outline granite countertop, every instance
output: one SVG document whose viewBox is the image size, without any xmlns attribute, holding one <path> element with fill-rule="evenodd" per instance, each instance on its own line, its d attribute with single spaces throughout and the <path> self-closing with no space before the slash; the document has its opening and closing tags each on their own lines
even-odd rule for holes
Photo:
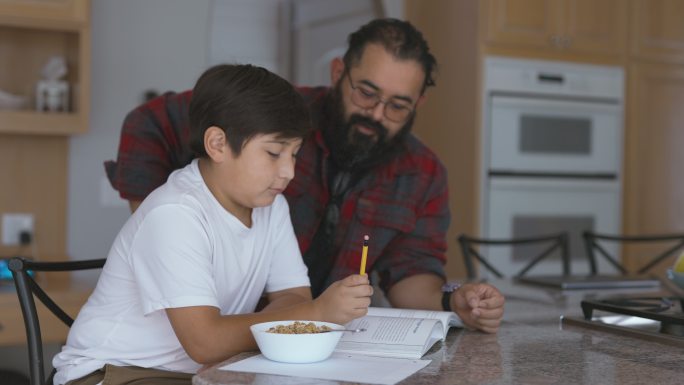
<svg viewBox="0 0 684 385">
<path fill-rule="evenodd" d="M 494 284 L 507 296 L 505 319 L 498 333 L 493 335 L 462 329 L 451 329 L 446 342 L 435 345 L 423 358 L 433 360 L 427 367 L 404 380 L 401 384 L 423 385 L 456 384 L 618 384 L 622 385 L 651 383 L 656 384 L 681 384 L 684 380 L 684 347 L 577 326 L 561 324 L 561 316 L 580 316 L 579 303 L 582 299 L 605 295 L 605 291 L 598 293 L 576 291 L 568 292 L 520 286 L 502 281 Z M 236 384 L 349 384 L 340 382 L 225 371 L 217 370 L 221 366 L 247 357 L 255 353 L 244 353 L 194 376 L 193 385 Z"/>
</svg>

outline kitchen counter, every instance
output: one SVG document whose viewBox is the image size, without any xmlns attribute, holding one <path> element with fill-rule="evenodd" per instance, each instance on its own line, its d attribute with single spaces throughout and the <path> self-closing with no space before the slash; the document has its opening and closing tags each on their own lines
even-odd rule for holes
<svg viewBox="0 0 684 385">
<path fill-rule="evenodd" d="M 633 291 L 564 291 L 512 284 L 506 280 L 494 283 L 507 297 L 504 321 L 498 333 L 493 335 L 462 329 L 451 329 L 445 342 L 436 344 L 423 358 L 433 360 L 427 367 L 404 380 L 401 384 L 421 385 L 456 384 L 640 384 L 681 384 L 684 379 L 684 347 L 577 326 L 561 325 L 561 315 L 579 317 L 581 313 L 579 303 L 584 298 L 620 294 L 633 294 Z M 193 377 L 194 385 L 241 384 L 344 384 L 339 382 L 217 370 L 221 366 L 247 357 L 256 353 L 242 353 Z M 640 295 L 663 294 L 639 292 Z"/>
</svg>

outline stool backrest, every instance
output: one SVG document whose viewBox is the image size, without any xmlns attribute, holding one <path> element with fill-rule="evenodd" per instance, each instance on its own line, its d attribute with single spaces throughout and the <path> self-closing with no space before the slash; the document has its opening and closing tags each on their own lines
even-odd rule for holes
<svg viewBox="0 0 684 385">
<path fill-rule="evenodd" d="M 55 372 L 54 368 L 46 382 L 45 377 L 44 362 L 40 324 L 34 296 L 40 300 L 56 317 L 69 327 L 73 324 L 73 318 L 66 313 L 40 286 L 30 272 L 58 272 L 97 269 L 104 267 L 106 259 L 101 259 L 55 262 L 35 262 L 23 257 L 12 257 L 8 264 L 13 276 L 25 326 L 29 353 L 29 371 L 31 385 L 38 385 L 51 384 Z"/>
<path fill-rule="evenodd" d="M 476 260 L 486 269 L 499 278 L 503 278 L 504 274 L 494 267 L 492 263 L 480 253 L 476 247 L 480 245 L 495 246 L 503 246 L 526 245 L 534 244 L 543 246 L 544 244 L 549 246 L 537 255 L 518 272 L 514 277 L 520 277 L 524 275 L 539 262 L 550 255 L 555 250 L 559 250 L 562 262 L 562 271 L 563 275 L 570 275 L 570 265 L 568 247 L 568 234 L 564 232 L 563 233 L 533 237 L 506 239 L 495 239 L 475 238 L 462 234 L 458 239 L 463 256 L 467 274 L 469 279 L 476 279 L 478 276 L 473 262 Z"/>
<path fill-rule="evenodd" d="M 673 263 L 677 252 L 684 249 L 684 234 L 652 235 L 617 235 L 601 234 L 589 231 L 586 231 L 582 234 L 587 254 L 589 257 L 591 274 L 597 274 L 597 257 L 601 256 L 623 274 L 628 274 L 630 273 L 624 265 L 617 260 L 619 259 L 606 250 L 603 244 L 612 243 L 617 243 L 621 245 L 632 244 L 651 244 L 662 247 L 663 251 L 652 257 L 638 269 L 635 273 L 640 274 L 645 274 L 661 262 L 670 257 L 673 257 Z"/>
</svg>

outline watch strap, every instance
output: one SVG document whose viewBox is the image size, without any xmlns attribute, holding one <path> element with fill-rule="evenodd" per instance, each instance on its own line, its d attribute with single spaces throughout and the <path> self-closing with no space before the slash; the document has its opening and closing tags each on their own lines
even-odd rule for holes
<svg viewBox="0 0 684 385">
<path fill-rule="evenodd" d="M 452 292 L 443 291 L 442 296 L 442 310 L 447 311 L 451 312 L 452 311 L 450 303 L 450 300 Z"/>
<path fill-rule="evenodd" d="M 451 294 L 458 289 L 461 285 L 455 282 L 447 282 L 442 287 L 442 309 L 449 312 L 453 311 L 450 304 Z"/>
</svg>

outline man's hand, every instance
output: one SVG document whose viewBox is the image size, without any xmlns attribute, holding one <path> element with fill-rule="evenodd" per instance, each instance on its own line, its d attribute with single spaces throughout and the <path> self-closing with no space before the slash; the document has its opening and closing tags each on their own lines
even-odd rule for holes
<svg viewBox="0 0 684 385">
<path fill-rule="evenodd" d="M 488 284 L 476 283 L 469 283 L 463 285 L 451 295 L 451 307 L 464 323 L 468 327 L 481 330 L 488 333 L 496 333 L 503 317 L 505 299 L 501 293 L 494 287 Z"/>
</svg>

